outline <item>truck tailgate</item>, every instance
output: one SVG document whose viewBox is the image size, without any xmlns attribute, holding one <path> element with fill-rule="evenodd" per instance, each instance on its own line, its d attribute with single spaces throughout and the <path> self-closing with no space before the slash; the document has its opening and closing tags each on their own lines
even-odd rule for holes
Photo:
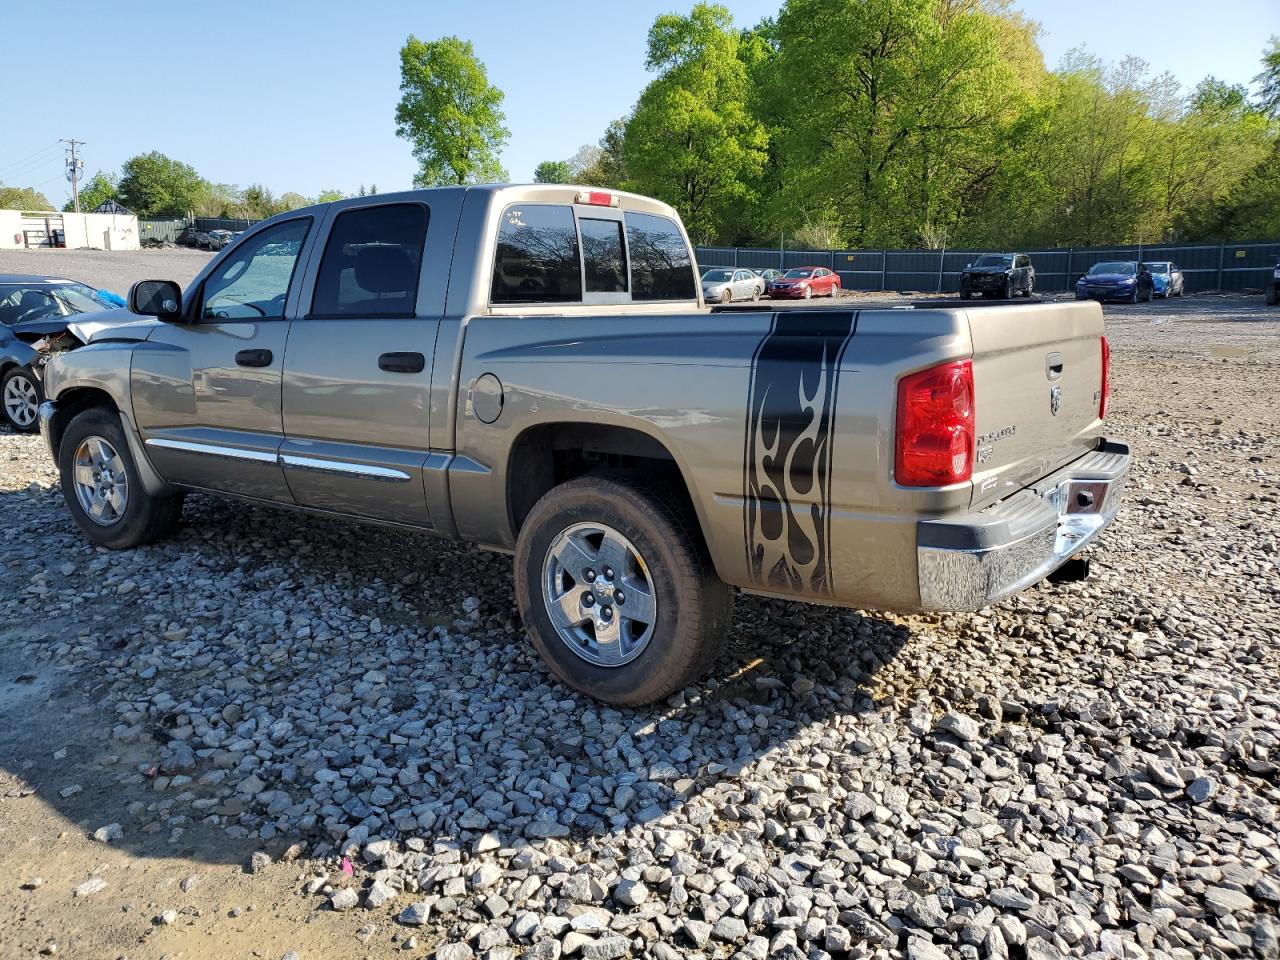
<svg viewBox="0 0 1280 960">
<path fill-rule="evenodd" d="M 973 480 L 973 506 L 981 507 L 1010 495 L 1091 450 L 1102 432 L 1099 410 L 1102 386 L 1102 339 L 1104 328 L 1101 306 L 1093 301 L 980 307 L 968 310 L 972 343 L 977 436 Z"/>
</svg>

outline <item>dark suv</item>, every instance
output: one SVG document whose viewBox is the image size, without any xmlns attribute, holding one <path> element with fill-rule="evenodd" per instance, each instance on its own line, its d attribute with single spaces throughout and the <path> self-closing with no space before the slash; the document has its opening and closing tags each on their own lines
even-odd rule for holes
<svg viewBox="0 0 1280 960">
<path fill-rule="evenodd" d="M 961 299 L 968 299 L 975 293 L 990 297 L 1008 299 L 1018 292 L 1029 298 L 1034 291 L 1035 271 L 1028 255 L 1016 253 L 983 254 L 967 265 L 961 274 L 959 292 Z"/>
<path fill-rule="evenodd" d="M 1278 259 L 1275 265 L 1272 277 L 1267 280 L 1265 287 L 1265 299 L 1267 305 L 1275 305 L 1280 302 L 1280 259 Z"/>
</svg>

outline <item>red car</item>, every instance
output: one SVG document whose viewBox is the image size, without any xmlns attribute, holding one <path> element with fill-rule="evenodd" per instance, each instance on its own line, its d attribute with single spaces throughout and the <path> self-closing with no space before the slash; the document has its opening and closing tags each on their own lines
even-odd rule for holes
<svg viewBox="0 0 1280 960">
<path fill-rule="evenodd" d="M 788 270 L 780 276 L 770 281 L 767 291 L 769 297 L 775 299 L 809 299 L 816 296 L 839 297 L 841 288 L 839 276 L 829 269 L 815 266 L 794 268 Z"/>
</svg>

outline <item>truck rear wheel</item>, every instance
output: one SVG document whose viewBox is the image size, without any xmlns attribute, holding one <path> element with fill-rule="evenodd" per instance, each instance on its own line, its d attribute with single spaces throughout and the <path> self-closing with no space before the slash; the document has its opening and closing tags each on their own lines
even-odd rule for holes
<svg viewBox="0 0 1280 960">
<path fill-rule="evenodd" d="M 697 533 L 695 521 L 669 499 L 647 487 L 612 477 L 582 477 L 553 488 L 535 505 L 520 530 L 515 559 L 517 603 L 534 645 L 551 670 L 569 686 L 609 704 L 636 706 L 659 701 L 700 678 L 721 652 L 732 609 L 732 590 L 718 579 Z"/>
<path fill-rule="evenodd" d="M 77 414 L 63 433 L 58 453 L 61 488 L 69 510 L 78 526 L 94 544 L 112 549 L 129 549 L 170 535 L 177 529 L 181 516 L 183 496 L 160 497 L 149 495 L 143 487 L 118 416 L 108 409 L 96 407 Z"/>
</svg>

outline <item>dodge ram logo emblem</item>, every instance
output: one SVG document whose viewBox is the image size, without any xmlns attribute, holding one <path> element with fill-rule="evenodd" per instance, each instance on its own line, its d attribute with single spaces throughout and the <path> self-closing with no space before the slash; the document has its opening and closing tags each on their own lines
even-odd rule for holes
<svg viewBox="0 0 1280 960">
<path fill-rule="evenodd" d="M 1062 393 L 1060 385 L 1053 385 L 1050 391 L 1050 403 L 1051 413 L 1055 416 L 1059 413 L 1062 402 Z"/>
</svg>

